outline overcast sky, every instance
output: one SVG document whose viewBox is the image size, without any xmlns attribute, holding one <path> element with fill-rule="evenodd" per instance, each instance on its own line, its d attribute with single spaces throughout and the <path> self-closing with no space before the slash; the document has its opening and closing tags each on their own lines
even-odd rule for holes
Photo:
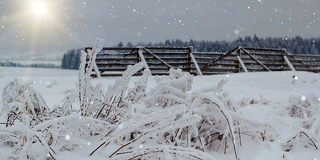
<svg viewBox="0 0 320 160">
<path fill-rule="evenodd" d="M 65 51 L 71 48 L 76 48 L 93 45 L 97 36 L 106 40 L 105 46 L 113 46 L 121 41 L 126 44 L 129 41 L 133 43 L 142 42 L 156 42 L 163 41 L 167 39 L 180 39 L 188 41 L 191 39 L 198 40 L 225 40 L 232 41 L 240 36 L 255 35 L 262 37 L 293 37 L 298 35 L 306 38 L 313 37 L 320 37 L 320 0 L 85 0 L 43 0 L 43 8 L 41 13 L 35 11 L 36 0 L 0 0 L 0 50 L 12 53 L 23 52 L 27 54 L 35 52 L 49 53 Z"/>
</svg>

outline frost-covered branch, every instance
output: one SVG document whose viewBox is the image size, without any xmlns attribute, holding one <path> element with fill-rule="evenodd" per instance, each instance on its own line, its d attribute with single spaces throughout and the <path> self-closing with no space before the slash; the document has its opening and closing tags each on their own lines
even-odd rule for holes
<svg viewBox="0 0 320 160">
<path fill-rule="evenodd" d="M 79 70 L 79 92 L 80 108 L 80 112 L 82 116 L 86 116 L 91 114 L 92 113 L 88 113 L 88 109 L 91 109 L 93 101 L 95 101 L 99 95 L 99 93 L 101 89 L 101 84 L 99 84 L 95 87 L 93 87 L 90 80 L 91 80 L 92 70 L 94 69 L 98 78 L 100 78 L 100 74 L 96 64 L 95 62 L 96 56 L 101 50 L 104 43 L 104 40 L 98 38 L 96 43 L 93 48 L 93 50 L 88 50 L 87 52 L 83 51 L 81 51 L 81 60 Z"/>
</svg>

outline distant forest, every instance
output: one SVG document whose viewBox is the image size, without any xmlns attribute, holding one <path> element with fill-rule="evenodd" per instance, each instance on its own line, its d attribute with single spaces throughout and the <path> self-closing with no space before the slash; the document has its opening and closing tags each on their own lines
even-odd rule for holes
<svg viewBox="0 0 320 160">
<path fill-rule="evenodd" d="M 320 38 L 303 38 L 299 36 L 292 38 L 260 38 L 255 35 L 253 37 L 249 36 L 243 37 L 245 38 L 240 37 L 235 40 L 230 42 L 226 41 L 204 41 L 206 40 L 199 41 L 193 40 L 187 41 L 183 41 L 179 39 L 173 40 L 166 40 L 165 42 L 155 43 L 139 43 L 135 45 L 130 42 L 126 44 L 119 42 L 116 47 L 124 47 L 147 46 L 155 46 L 178 47 L 184 47 L 193 46 L 194 52 L 225 52 L 229 50 L 238 46 L 246 47 L 265 48 L 272 48 L 279 49 L 286 48 L 289 53 L 296 54 L 320 54 Z M 68 51 L 68 52 L 64 54 L 62 59 L 61 68 L 66 69 L 78 69 L 80 61 L 80 53 L 81 49 L 72 49 Z"/>
<path fill-rule="evenodd" d="M 235 40 L 230 42 L 226 41 L 195 41 L 197 40 L 183 41 L 178 39 L 176 40 L 166 40 L 165 42 L 155 43 L 140 43 L 136 45 L 141 46 L 171 46 L 182 47 L 193 46 L 194 51 L 201 52 L 225 52 L 234 48 L 238 46 L 246 47 L 267 48 L 272 48 L 279 49 L 286 48 L 290 53 L 297 54 L 320 54 L 320 38 L 311 38 L 305 39 L 298 36 L 293 38 L 260 38 L 255 35 L 254 37 L 249 36 L 243 37 L 245 38 L 240 37 Z M 130 42 L 125 46 L 132 46 Z M 121 45 L 121 41 L 117 46 Z"/>
<path fill-rule="evenodd" d="M 60 67 L 54 64 L 40 63 L 27 64 L 23 64 L 9 61 L 0 61 L 0 67 L 25 67 L 40 68 L 58 68 Z"/>
</svg>

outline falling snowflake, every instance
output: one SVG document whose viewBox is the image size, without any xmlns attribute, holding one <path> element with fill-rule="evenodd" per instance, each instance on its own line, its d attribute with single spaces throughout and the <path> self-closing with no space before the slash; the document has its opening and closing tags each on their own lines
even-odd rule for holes
<svg viewBox="0 0 320 160">
<path fill-rule="evenodd" d="M 235 29 L 234 32 L 235 35 L 237 35 L 241 32 L 240 31 L 239 29 Z"/>
<path fill-rule="evenodd" d="M 65 137 L 66 140 L 69 141 L 71 137 L 68 133 Z"/>
</svg>

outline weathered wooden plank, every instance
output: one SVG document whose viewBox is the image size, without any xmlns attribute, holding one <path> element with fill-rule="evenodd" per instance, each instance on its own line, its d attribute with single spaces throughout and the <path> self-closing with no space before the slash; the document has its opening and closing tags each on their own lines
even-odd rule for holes
<svg viewBox="0 0 320 160">
<path fill-rule="evenodd" d="M 226 63 L 218 62 L 220 63 L 216 63 L 212 66 L 221 66 L 232 67 L 236 67 L 240 64 L 234 63 Z M 200 66 L 204 66 L 208 63 L 199 63 L 198 61 L 198 65 Z"/>
<path fill-rule="evenodd" d="M 146 46 L 148 47 L 143 47 L 150 50 L 156 49 L 157 50 L 186 50 L 187 51 L 191 48 L 189 47 L 169 47 L 155 46 Z"/>
<path fill-rule="evenodd" d="M 285 65 L 281 62 L 271 62 L 269 61 L 268 63 L 262 62 L 265 66 L 282 66 Z M 252 65 L 250 64 L 255 65 L 261 65 L 255 61 L 244 61 L 242 62 L 246 65 Z"/>
<path fill-rule="evenodd" d="M 213 67 L 215 68 L 211 67 L 209 68 L 208 68 L 206 72 L 209 71 L 207 72 L 214 71 L 224 71 L 224 72 L 228 71 L 232 71 L 237 72 L 238 70 L 238 68 L 234 68 L 224 67 Z M 205 73 L 204 71 L 203 73 Z"/>
<path fill-rule="evenodd" d="M 273 61 L 283 61 L 283 58 L 282 57 L 272 58 L 267 58 L 259 57 L 252 55 L 253 56 L 258 59 L 259 59 L 259 61 L 263 62 L 264 61 L 268 62 Z M 248 60 L 254 60 L 249 56 L 241 56 L 241 57 L 243 61 Z"/>
<path fill-rule="evenodd" d="M 101 72 L 112 71 L 110 72 L 115 71 L 124 71 L 128 68 L 126 67 L 117 68 L 111 67 L 113 68 L 99 68 L 99 71 Z"/>
<path fill-rule="evenodd" d="M 186 62 L 167 62 L 168 64 L 172 66 L 179 65 L 184 65 L 185 66 L 189 64 Z M 161 62 L 148 62 L 149 65 L 159 65 L 164 66 Z"/>
<path fill-rule="evenodd" d="M 224 54 L 225 53 L 217 52 L 194 52 L 192 53 L 196 56 L 202 55 L 213 56 L 220 56 Z"/>
<path fill-rule="evenodd" d="M 170 69 L 166 67 L 150 66 L 149 65 L 150 70 L 165 70 L 169 71 Z M 188 67 L 181 67 L 178 69 L 187 70 L 188 70 Z"/>
<path fill-rule="evenodd" d="M 250 48 L 244 47 L 246 48 L 242 48 L 248 51 L 254 50 L 257 51 L 272 52 L 281 52 L 282 54 L 283 49 L 279 49 L 269 48 Z"/>
<path fill-rule="evenodd" d="M 152 52 L 152 53 L 157 55 L 159 56 L 166 55 L 170 55 L 168 56 L 173 55 L 184 56 L 182 55 L 187 56 L 188 54 L 188 52 Z"/>
<path fill-rule="evenodd" d="M 235 72 L 230 71 L 226 72 L 212 72 L 214 71 L 210 72 L 204 72 L 203 75 L 219 75 L 224 74 L 237 73 L 238 71 L 238 70 Z"/>
<path fill-rule="evenodd" d="M 113 63 L 109 62 L 110 63 L 106 62 L 96 62 L 97 65 L 101 67 L 106 67 L 119 66 L 123 66 L 134 65 L 135 63 L 134 62 L 130 63 L 124 62 L 117 62 Z"/>
<path fill-rule="evenodd" d="M 271 52 L 267 53 L 263 52 L 253 52 L 251 51 L 250 53 L 255 56 L 269 56 L 267 57 L 271 56 L 270 57 L 282 56 L 282 53 L 278 53 L 277 51 L 277 53 Z"/>
<path fill-rule="evenodd" d="M 320 55 L 305 54 L 289 54 L 286 56 L 290 57 L 294 57 L 299 58 L 297 57 L 308 58 L 319 58 L 320 60 Z"/>
<path fill-rule="evenodd" d="M 303 64 L 297 63 L 293 63 L 291 64 L 295 67 L 304 67 L 307 65 Z M 320 67 L 320 64 L 308 64 L 309 67 L 314 68 Z"/>
<path fill-rule="evenodd" d="M 162 57 L 160 58 L 159 56 L 160 59 L 165 60 L 178 60 L 182 61 L 180 60 L 186 61 L 189 59 L 186 57 Z M 147 57 L 144 58 L 147 60 L 157 60 L 155 58 Z"/>
<path fill-rule="evenodd" d="M 289 60 L 292 62 L 308 62 L 308 63 L 312 62 L 319 63 L 320 60 L 314 59 L 299 59 L 293 58 Z"/>
<path fill-rule="evenodd" d="M 106 57 L 102 58 L 96 58 L 96 61 L 124 61 L 128 60 L 132 61 L 136 61 L 139 59 L 136 57 L 129 58 L 117 57 L 113 57 L 107 58 L 109 57 Z"/>
</svg>

